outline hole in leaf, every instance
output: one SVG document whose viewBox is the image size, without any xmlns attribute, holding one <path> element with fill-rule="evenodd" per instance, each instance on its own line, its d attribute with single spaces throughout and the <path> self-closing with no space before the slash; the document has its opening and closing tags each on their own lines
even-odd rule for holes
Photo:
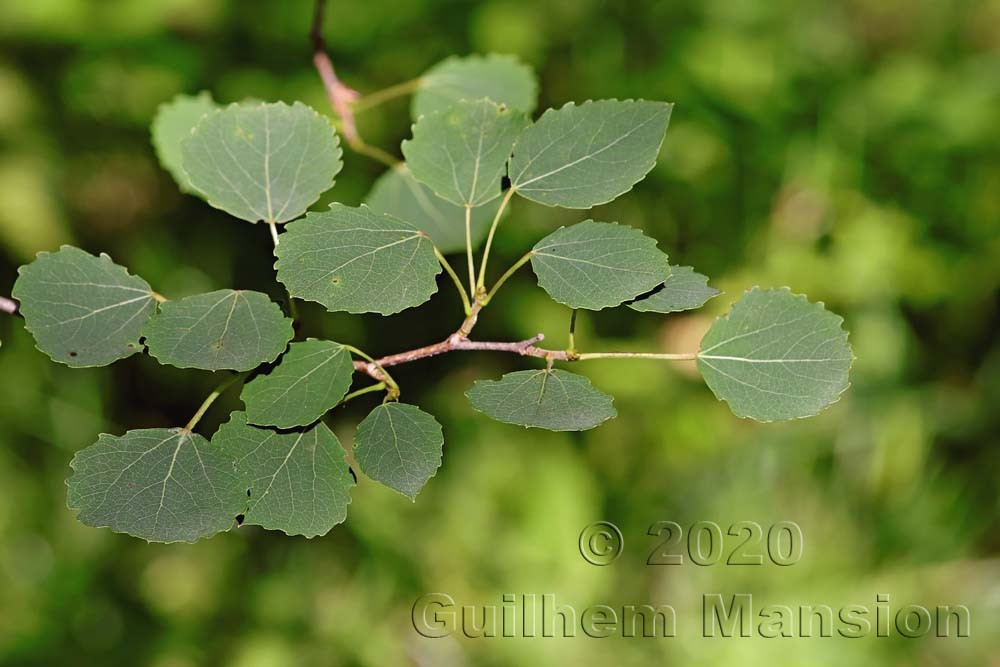
<svg viewBox="0 0 1000 667">
<path fill-rule="evenodd" d="M 334 285 L 339 285 L 341 282 L 341 278 L 336 276 L 331 279 L 331 284 Z"/>
<path fill-rule="evenodd" d="M 75 351 L 70 351 L 69 354 L 70 357 L 77 357 L 78 355 L 79 354 Z"/>
<path fill-rule="evenodd" d="M 503 176 L 501 182 L 501 191 L 507 191 L 511 186 L 511 179 L 507 176 Z"/>
<path fill-rule="evenodd" d="M 349 471 L 353 479 L 355 484 L 357 483 L 358 479 L 358 478 L 353 468 L 349 467 Z"/>
<path fill-rule="evenodd" d="M 244 514 L 240 514 L 235 517 L 235 520 L 238 526 L 242 526 L 245 520 L 245 516 Z"/>
<path fill-rule="evenodd" d="M 249 489 L 248 488 L 247 493 L 248 498 L 251 497 L 251 490 Z"/>
</svg>

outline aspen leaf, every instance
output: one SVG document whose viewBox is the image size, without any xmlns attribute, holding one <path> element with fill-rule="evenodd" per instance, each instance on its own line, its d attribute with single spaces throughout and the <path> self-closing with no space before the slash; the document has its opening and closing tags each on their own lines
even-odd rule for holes
<svg viewBox="0 0 1000 667">
<path fill-rule="evenodd" d="M 355 441 L 355 457 L 364 474 L 413 500 L 430 477 L 434 475 L 441 464 L 443 443 L 442 428 L 435 418 L 415 406 L 396 402 L 389 402 L 378 406 L 359 424 Z"/>
<path fill-rule="evenodd" d="M 539 241 L 532 250 L 531 264 L 540 285 L 553 299 L 570 307 L 597 310 L 617 306 L 657 287 L 671 274 L 667 255 L 659 250 L 655 241 L 636 229 L 614 223 L 606 223 L 589 220 L 556 231 Z"/>
<path fill-rule="evenodd" d="M 669 122 L 672 104 L 639 100 L 600 100 L 586 102 L 578 106 L 570 103 L 557 110 L 551 109 L 545 112 L 536 123 L 523 132 L 517 140 L 509 170 L 512 187 L 519 195 L 545 205 L 584 209 L 609 202 L 628 191 L 653 168 Z"/>
<path fill-rule="evenodd" d="M 285 317 L 280 308 L 265 295 L 259 292 L 224 289 L 161 304 L 159 311 L 149 322 L 143 331 L 150 354 L 162 363 L 182 368 L 247 371 L 274 360 L 283 352 L 293 333 L 291 320 Z"/>
<path fill-rule="evenodd" d="M 19 309 L 25 320 L 25 327 L 34 337 L 38 348 L 57 362 L 76 367 L 102 366 L 130 356 L 141 350 L 140 333 L 155 309 L 155 299 L 148 283 L 116 264 L 106 255 L 94 256 L 73 246 L 64 246 L 56 253 L 43 252 L 30 264 L 21 267 L 12 294 L 20 303 Z"/>
<path fill-rule="evenodd" d="M 291 106 L 280 103 L 234 104 L 203 117 L 181 145 L 182 167 L 193 187 L 204 196 L 211 205 L 243 220 L 283 223 L 298 217 L 326 191 L 331 188 L 342 166 L 339 140 L 329 120 L 298 101 Z"/>
<path fill-rule="evenodd" d="M 568 371 L 543 369 L 520 371 L 506 374 L 499 380 L 479 380 L 466 394 L 474 408 L 501 422 L 556 431 L 580 431 L 593 428 L 617 415 L 612 398 L 592 386 L 588 378 Z"/>
<path fill-rule="evenodd" d="M 765 290 L 755 286 L 734 304 L 729 314 L 717 319 L 702 341 L 697 364 L 707 384 L 719 399 L 726 401 L 737 416 L 763 421 L 783 420 L 812 416 L 837 400 L 849 384 L 849 371 L 853 358 L 846 332 L 841 328 L 842 318 L 826 310 L 822 303 L 810 303 L 805 296 L 792 294 L 787 288 Z"/>
</svg>

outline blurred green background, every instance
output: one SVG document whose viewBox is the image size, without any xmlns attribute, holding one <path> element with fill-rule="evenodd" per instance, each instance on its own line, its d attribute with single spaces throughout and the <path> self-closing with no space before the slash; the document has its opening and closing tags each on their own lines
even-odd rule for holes
<svg viewBox="0 0 1000 667">
<path fill-rule="evenodd" d="M 445 464 L 415 503 L 362 478 L 345 524 L 313 542 L 247 528 L 192 545 L 160 546 L 81 526 L 64 506 L 68 461 L 102 431 L 183 424 L 217 380 L 206 373 L 165 368 L 140 355 L 109 368 L 75 371 L 49 362 L 13 317 L 0 320 L 0 665 L 195 666 L 659 664 L 1000 665 L 1000 410 L 1000 2 L 917 0 L 735 0 L 618 2 L 591 0 L 379 0 L 331 3 L 324 29 L 341 78 L 364 93 L 412 78 L 449 54 L 498 51 L 516 54 L 539 70 L 543 107 L 601 97 L 644 97 L 677 103 L 659 165 L 634 191 L 591 215 L 644 228 L 680 263 L 693 265 L 727 293 L 696 314 L 666 317 L 621 310 L 581 316 L 579 346 L 692 351 L 709 322 L 751 285 L 788 286 L 844 315 L 857 358 L 848 394 L 818 418 L 769 426 L 739 420 L 683 365 L 601 360 L 578 369 L 617 399 L 618 419 L 586 434 L 543 433 L 495 423 L 472 411 L 462 394 L 472 383 L 533 362 L 474 354 L 426 360 L 397 371 L 409 399 L 437 415 L 446 433 Z M 178 93 L 210 89 L 218 101 L 297 99 L 328 111 L 306 41 L 312 3 L 220 0 L 35 0 L 0 4 L 0 288 L 7 295 L 19 265 L 66 242 L 110 254 L 170 297 L 229 286 L 261 289 L 277 297 L 267 228 L 238 222 L 177 190 L 149 147 L 148 127 L 158 105 Z M 447 592 L 464 604 L 499 604 L 502 593 L 551 593 L 574 606 L 672 603 L 680 615 L 675 639 L 420 639 L 409 623 L 414 599 L 427 592 Z M 875 593 L 890 593 L 894 604 L 968 604 L 973 614 L 968 639 L 700 639 L 700 595 L 752 592 L 764 603 L 874 606 Z M 806 537 L 803 559 L 793 567 L 645 566 L 656 540 L 645 535 L 650 523 L 668 518 L 686 526 L 699 520 L 797 521 Z M 331 315 L 306 307 L 308 330 L 382 354 L 441 339 L 462 316 L 446 284 L 426 307 L 387 318 Z M 543 331 L 554 345 L 563 345 L 569 313 L 547 299 L 526 271 L 482 314 L 479 336 L 515 339 Z M 553 228 L 591 216 L 517 201 L 499 239 L 497 269 Z M 626 553 L 608 568 L 591 567 L 577 553 L 581 528 L 600 518 L 620 525 Z M 408 101 L 401 99 L 360 117 L 364 137 L 395 152 L 409 132 Z M 338 185 L 325 199 L 358 204 L 382 167 L 348 151 Z M 348 445 L 366 404 L 336 412 L 335 428 Z M 207 436 L 239 402 L 227 395 L 201 424 Z"/>
</svg>

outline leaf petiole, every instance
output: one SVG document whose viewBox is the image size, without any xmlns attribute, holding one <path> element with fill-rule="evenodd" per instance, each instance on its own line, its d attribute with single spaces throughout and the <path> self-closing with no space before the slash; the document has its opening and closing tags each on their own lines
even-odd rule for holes
<svg viewBox="0 0 1000 667">
<path fill-rule="evenodd" d="M 385 382 L 379 382 L 379 383 L 371 385 L 347 394 L 341 401 L 341 405 L 352 399 L 368 393 L 372 393 L 386 389 L 387 386 Z"/>
<path fill-rule="evenodd" d="M 231 377 L 216 387 L 205 399 L 191 419 L 183 429 L 186 432 L 191 432 L 217 398 L 234 384 L 246 377 L 248 373 L 240 373 Z"/>
<path fill-rule="evenodd" d="M 368 354 L 353 346 L 344 344 L 343 347 L 358 356 L 364 359 L 376 367 L 389 390 L 388 393 L 390 397 L 394 398 L 398 397 L 400 390 L 399 386 L 391 376 L 379 362 Z"/>
<path fill-rule="evenodd" d="M 510 187 L 505 195 L 491 225 L 484 248 L 479 273 L 477 286 L 480 288 L 485 288 L 485 276 L 487 264 L 492 245 L 493 240 L 502 215 L 513 195 L 515 190 Z"/>
<path fill-rule="evenodd" d="M 471 313 L 471 304 L 469 296 L 456 272 L 436 245 L 433 245 L 434 252 L 439 262 L 451 278 L 459 292 L 463 305 L 465 314 L 468 315 Z"/>
<path fill-rule="evenodd" d="M 531 259 L 534 254 L 534 251 L 529 251 L 514 264 L 503 274 L 489 291 L 484 299 L 484 304 L 488 304 L 498 290 L 517 270 Z"/>
</svg>

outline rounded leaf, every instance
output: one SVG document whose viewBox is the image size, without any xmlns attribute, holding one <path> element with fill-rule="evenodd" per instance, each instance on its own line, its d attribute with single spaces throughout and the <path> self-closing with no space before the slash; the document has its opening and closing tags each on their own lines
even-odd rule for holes
<svg viewBox="0 0 1000 667">
<path fill-rule="evenodd" d="M 367 476 L 399 492 L 412 500 L 441 465 L 443 444 L 442 428 L 435 418 L 415 406 L 396 402 L 389 402 L 378 406 L 359 424 L 356 435 L 354 453 L 358 464 Z"/>
<path fill-rule="evenodd" d="M 389 216 L 375 213 L 365 205 L 356 209 L 335 203 L 328 211 L 313 213 L 289 225 L 276 249 L 277 279 L 286 286 L 292 296 L 321 303 L 329 310 L 356 313 L 374 312 L 387 315 L 424 303 L 437 290 L 436 277 L 441 270 L 429 238 L 410 224 Z"/>
<path fill-rule="evenodd" d="M 512 187 L 521 196 L 546 205 L 585 209 L 608 202 L 628 191 L 653 168 L 669 122 L 672 104 L 639 100 L 600 100 L 586 102 L 579 106 L 569 103 L 558 110 L 550 109 L 518 138 L 509 170 Z"/>
<path fill-rule="evenodd" d="M 592 386 L 588 378 L 566 371 L 556 370 L 527 370 L 506 374 L 499 381 L 479 380 L 466 394 L 474 408 L 501 422 L 556 431 L 580 431 L 593 428 L 617 415 L 612 398 Z"/>
<path fill-rule="evenodd" d="M 755 287 L 734 304 L 729 314 L 717 319 L 702 341 L 697 364 L 708 385 L 719 399 L 726 401 L 737 416 L 763 421 L 783 420 L 812 416 L 837 400 L 849 385 L 849 371 L 853 358 L 847 334 L 841 327 L 843 318 L 825 309 L 822 303 L 810 303 L 805 296 L 793 294 L 788 288 L 766 289 Z"/>
<path fill-rule="evenodd" d="M 292 343 L 278 364 L 269 373 L 257 376 L 244 386 L 241 397 L 245 404 L 247 421 L 256 425 L 289 428 L 311 424 L 341 401 L 352 383 L 354 367 L 350 352 L 340 344 L 331 341 L 310 339 L 304 342 Z"/>
<path fill-rule="evenodd" d="M 19 310 L 25 321 L 25 327 L 33 336 L 39 349 L 55 361 L 74 367 L 102 366 L 130 356 L 141 350 L 140 333 L 155 309 L 155 299 L 148 283 L 115 263 L 107 255 L 95 256 L 72 246 L 64 246 L 56 253 L 41 252 L 32 264 L 21 267 L 11 295 L 20 302 Z"/>
<path fill-rule="evenodd" d="M 414 177 L 444 199 L 458 206 L 480 206 L 501 196 L 502 182 L 515 140 L 529 121 L 524 114 L 496 104 L 487 98 L 473 101 L 464 100 L 445 110 L 420 118 L 412 128 L 413 138 L 402 143 L 402 151 Z"/>
<path fill-rule="evenodd" d="M 344 459 L 345 452 L 335 435 L 321 422 L 308 429 L 282 432 L 247 425 L 245 413 L 235 412 L 212 438 L 212 445 L 229 458 L 240 481 L 245 509 L 242 524 L 259 526 L 271 530 L 280 530 L 289 535 L 301 535 L 309 538 L 326 534 L 336 525 L 345 520 L 354 479 Z"/>
<path fill-rule="evenodd" d="M 200 435 L 180 429 L 136 429 L 121 436 L 101 434 L 96 444 L 78 452 L 71 463 L 73 474 L 68 481 L 68 506 L 79 511 L 79 520 L 90 527 L 105 527 L 153 542 L 190 542 L 229 529 L 246 504 L 246 492 L 234 474 L 232 462 Z"/>
<path fill-rule="evenodd" d="M 182 368 L 247 371 L 274 360 L 281 354 L 293 336 L 292 322 L 266 295 L 258 292 L 224 289 L 161 304 L 159 312 L 150 320 L 143 331 L 150 354 L 162 363 Z"/>
<path fill-rule="evenodd" d="M 667 255 L 658 249 L 655 241 L 636 229 L 614 223 L 606 223 L 589 220 L 578 224 L 561 228 L 539 241 L 532 250 L 531 264 L 540 285 L 553 299 L 570 307 L 597 310 L 617 306 L 657 287 L 671 274 Z"/>
<path fill-rule="evenodd" d="M 342 166 L 339 140 L 329 120 L 306 105 L 296 102 L 291 106 L 279 103 L 234 104 L 204 117 L 182 143 L 182 167 L 193 187 L 205 196 L 210 204 L 246 221 L 282 223 L 298 217 L 326 191 L 331 188 Z"/>
</svg>

